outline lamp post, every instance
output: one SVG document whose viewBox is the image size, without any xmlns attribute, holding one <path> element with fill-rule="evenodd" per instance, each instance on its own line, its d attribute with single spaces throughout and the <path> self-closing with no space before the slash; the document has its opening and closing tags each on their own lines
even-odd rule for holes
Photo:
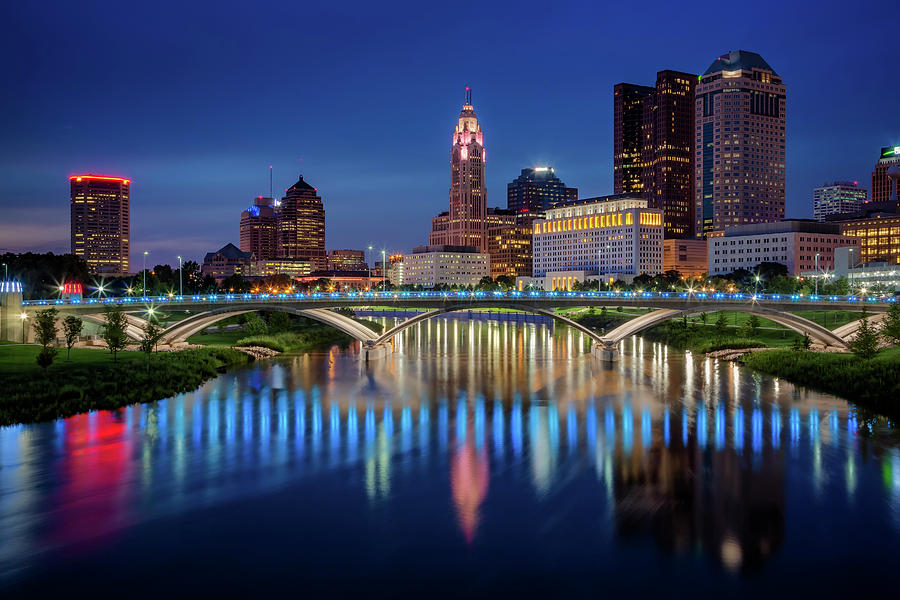
<svg viewBox="0 0 900 600">
<path fill-rule="evenodd" d="M 374 247 L 370 245 L 368 247 L 368 253 L 367 257 L 368 265 L 367 263 L 368 271 L 368 280 L 367 289 L 371 292 L 371 274 L 372 270 L 371 259 L 371 253 Z"/>
<path fill-rule="evenodd" d="M 7 281 L 8 279 L 8 267 L 7 263 L 3 263 L 3 264 L 5 271 L 4 281 Z"/>
<path fill-rule="evenodd" d="M 382 289 L 386 291 L 385 279 L 386 281 L 386 260 L 385 258 L 386 252 L 383 248 L 381 252 L 382 256 L 383 278 L 382 285 Z"/>
<path fill-rule="evenodd" d="M 600 268 L 601 256 L 602 251 L 598 248 L 598 292 L 602 292 L 602 280 Z"/>
<path fill-rule="evenodd" d="M 182 257 L 178 255 L 179 265 L 179 297 L 183 296 L 183 284 L 182 273 L 183 269 L 182 264 Z"/>
<path fill-rule="evenodd" d="M 821 253 L 816 253 L 814 258 L 815 262 L 814 261 L 815 281 L 815 295 L 818 295 L 818 281 L 819 277 L 818 266 L 818 259 Z"/>
<path fill-rule="evenodd" d="M 758 273 L 755 276 L 755 288 L 754 295 L 758 297 L 758 286 L 760 281 L 760 277 Z"/>
<path fill-rule="evenodd" d="M 148 251 L 143 251 L 143 287 L 142 292 L 143 296 L 147 296 L 146 285 L 146 258 L 148 254 Z"/>
</svg>

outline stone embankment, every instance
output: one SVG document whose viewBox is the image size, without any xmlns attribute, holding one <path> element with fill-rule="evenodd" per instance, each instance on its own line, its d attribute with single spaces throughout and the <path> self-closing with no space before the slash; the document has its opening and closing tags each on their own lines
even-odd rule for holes
<svg viewBox="0 0 900 600">
<path fill-rule="evenodd" d="M 741 360 L 743 356 L 749 353 L 763 351 L 774 350 L 777 348 L 763 347 L 753 347 L 755 348 L 732 349 L 725 349 L 706 353 L 705 356 L 712 358 L 731 361 Z M 819 344 L 814 344 L 810 346 L 810 351 L 822 353 L 847 353 L 845 349 L 832 346 L 826 346 Z"/>
<path fill-rule="evenodd" d="M 243 352 L 251 356 L 257 360 L 268 358 L 271 358 L 280 354 L 280 352 L 264 347 L 254 347 L 233 347 L 234 350 Z"/>
</svg>

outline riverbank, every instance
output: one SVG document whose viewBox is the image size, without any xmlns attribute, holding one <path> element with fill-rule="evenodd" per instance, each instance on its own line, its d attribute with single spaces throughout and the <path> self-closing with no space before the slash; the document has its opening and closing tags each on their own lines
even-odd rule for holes
<svg viewBox="0 0 900 600">
<path fill-rule="evenodd" d="M 149 360 L 146 354 L 137 352 L 121 352 L 116 363 L 107 351 L 99 349 L 72 349 L 72 360 L 66 362 L 64 349 L 55 363 L 44 372 L 36 365 L 35 358 L 41 349 L 38 345 L 5 347 L 0 355 L 0 426 L 51 420 L 89 411 L 116 409 L 131 404 L 157 401 L 181 393 L 192 391 L 225 369 L 249 365 L 254 359 L 250 354 L 233 349 L 217 347 L 189 349 L 177 352 L 154 353 Z"/>
<path fill-rule="evenodd" d="M 786 379 L 790 382 L 843 397 L 894 419 L 900 418 L 900 347 L 886 348 L 872 359 L 863 359 L 851 354 L 823 353 L 792 350 L 771 350 L 751 353 L 743 357 L 744 364 L 757 371 Z"/>
</svg>

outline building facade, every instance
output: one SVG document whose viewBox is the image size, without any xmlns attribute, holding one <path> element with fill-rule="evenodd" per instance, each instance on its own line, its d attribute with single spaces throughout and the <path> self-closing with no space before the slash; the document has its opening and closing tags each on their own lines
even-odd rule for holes
<svg viewBox="0 0 900 600">
<path fill-rule="evenodd" d="M 859 249 L 858 262 L 863 263 L 883 262 L 891 264 L 900 264 L 900 214 L 886 214 L 874 214 L 867 218 L 853 220 L 838 223 L 842 234 L 856 241 Z"/>
<path fill-rule="evenodd" d="M 366 261 L 364 250 L 338 249 L 329 251 L 328 260 L 329 269 L 335 271 L 364 271 L 369 269 L 368 265 Z"/>
<path fill-rule="evenodd" d="M 279 248 L 278 257 L 282 258 L 306 260 L 312 263 L 315 271 L 327 269 L 327 256 L 325 248 L 325 213 L 323 203 L 315 188 L 308 184 L 301 175 L 298 181 L 288 189 L 282 200 L 279 212 L 278 227 Z"/>
<path fill-rule="evenodd" d="M 313 270 L 312 264 L 309 260 L 289 259 L 256 259 L 255 257 L 251 264 L 250 275 L 256 277 L 265 277 L 277 275 L 287 275 L 291 277 L 297 277 L 309 275 Z"/>
<path fill-rule="evenodd" d="M 781 78 L 759 54 L 738 50 L 719 56 L 702 75 L 695 89 L 695 217 L 695 234 L 700 238 L 711 232 L 741 225 L 779 221 L 785 215 L 785 100 L 786 88 Z"/>
<path fill-rule="evenodd" d="M 279 252 L 278 219 L 277 209 L 280 203 L 276 199 L 260 196 L 255 198 L 249 207 L 241 213 L 240 226 L 240 249 L 245 252 L 251 252 L 259 259 L 273 259 L 277 257 Z"/>
<path fill-rule="evenodd" d="M 663 243 L 663 272 L 677 271 L 684 277 L 701 277 L 706 273 L 708 268 L 707 241 L 694 239 L 665 239 Z"/>
<path fill-rule="evenodd" d="M 533 225 L 533 277 L 544 277 L 548 272 L 582 271 L 599 274 L 602 278 L 646 274 L 655 275 L 663 272 L 663 214 L 661 210 L 648 208 L 647 199 L 621 195 L 580 200 L 576 203 L 547 211 L 544 219 L 536 219 Z"/>
<path fill-rule="evenodd" d="M 230 243 L 217 251 L 206 254 L 200 271 L 203 276 L 210 275 L 218 281 L 234 275 L 247 276 L 253 276 L 252 268 L 255 258 L 251 252 L 244 252 Z"/>
<path fill-rule="evenodd" d="M 864 188 L 859 187 L 857 181 L 835 181 L 814 189 L 813 196 L 813 205 L 814 219 L 821 222 L 830 216 L 855 213 L 861 210 L 867 201 L 868 191 Z"/>
<path fill-rule="evenodd" d="M 822 271 L 833 269 L 835 248 L 847 246 L 858 246 L 857 240 L 842 234 L 840 228 L 835 224 L 803 220 L 789 220 L 773 223 L 766 223 L 738 226 L 727 229 L 719 236 L 709 236 L 708 241 L 708 276 L 725 275 L 739 269 L 752 271 L 762 262 L 779 263 L 786 266 L 789 275 L 796 276 L 805 271 L 817 270 Z"/>
<path fill-rule="evenodd" d="M 642 195 L 649 201 L 649 207 L 663 210 L 665 233 L 666 238 L 686 238 L 694 236 L 694 187 L 693 183 L 694 131 L 694 90 L 697 80 L 697 75 L 668 70 L 658 72 L 655 91 L 643 100 L 642 141 Z"/>
<path fill-rule="evenodd" d="M 543 216 L 543 213 L 533 213 L 525 212 L 518 214 L 514 222 L 491 227 L 488 234 L 488 252 L 490 256 L 490 275 L 493 279 L 502 276 L 516 277 L 532 275 L 533 267 L 532 232 L 534 222 Z"/>
<path fill-rule="evenodd" d="M 892 166 L 896 165 L 900 165 L 900 146 L 882 147 L 880 155 L 872 174 L 872 202 L 877 203 L 887 202 L 891 199 L 892 193 L 892 185 L 886 171 Z"/>
<path fill-rule="evenodd" d="M 578 197 L 578 189 L 567 187 L 556 175 L 552 167 L 542 166 L 536 166 L 523 169 L 518 177 L 507 185 L 507 209 L 516 213 L 540 213 L 559 204 L 575 201 Z"/>
<path fill-rule="evenodd" d="M 614 193 L 643 196 L 643 125 L 644 113 L 643 102 L 655 92 L 655 88 L 626 83 L 621 83 L 614 86 L 614 155 L 613 159 L 614 177 Z"/>
<path fill-rule="evenodd" d="M 487 231 L 485 224 L 487 211 L 485 181 L 485 152 L 482 128 L 478 121 L 471 100 L 471 90 L 466 88 L 466 99 L 453 132 L 451 154 L 451 184 L 449 192 L 449 221 L 448 244 L 460 246 L 473 246 L 485 252 Z"/>
<path fill-rule="evenodd" d="M 484 277 L 489 276 L 489 255 L 478 251 L 474 246 L 430 245 L 415 247 L 412 253 L 403 256 L 403 283 L 431 287 L 442 285 L 460 287 L 475 285 Z"/>
<path fill-rule="evenodd" d="M 84 259 L 91 273 L 108 276 L 120 276 L 130 273 L 130 180 L 124 178 L 88 174 L 70 176 L 70 221 L 72 254 Z"/>
</svg>

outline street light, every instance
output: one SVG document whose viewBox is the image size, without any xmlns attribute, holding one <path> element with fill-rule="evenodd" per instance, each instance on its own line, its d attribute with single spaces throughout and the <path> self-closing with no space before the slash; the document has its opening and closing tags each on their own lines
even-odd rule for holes
<svg viewBox="0 0 900 600">
<path fill-rule="evenodd" d="M 368 284 L 367 289 L 371 291 L 371 274 L 372 270 L 371 259 L 371 251 L 373 250 L 373 246 L 369 245 L 368 248 L 368 254 L 367 258 L 368 264 L 367 263 L 368 271 Z"/>
<path fill-rule="evenodd" d="M 5 271 L 4 281 L 8 280 L 8 267 L 7 263 L 3 263 L 3 264 Z"/>
<path fill-rule="evenodd" d="M 144 250 L 143 255 L 143 287 L 142 292 L 145 297 L 147 295 L 146 288 L 146 258 L 149 252 Z"/>
<path fill-rule="evenodd" d="M 386 252 L 383 248 L 381 252 L 382 256 L 383 278 L 382 285 L 382 289 L 386 291 L 385 279 L 386 281 L 386 262 L 385 258 Z"/>
<path fill-rule="evenodd" d="M 25 322 L 27 318 L 27 314 L 23 311 L 20 315 L 20 317 L 22 324 L 22 336 L 23 344 L 26 343 L 26 326 Z"/>
<path fill-rule="evenodd" d="M 182 257 L 178 255 L 179 265 L 179 296 L 183 296 L 182 273 Z"/>
<path fill-rule="evenodd" d="M 755 290 L 754 295 L 757 296 L 758 294 L 758 287 L 760 280 L 761 279 L 759 274 L 755 274 Z"/>
<path fill-rule="evenodd" d="M 815 262 L 814 261 L 815 281 L 815 294 L 818 295 L 818 280 L 819 276 L 818 267 L 818 259 L 821 253 L 816 253 L 814 258 Z"/>
</svg>

